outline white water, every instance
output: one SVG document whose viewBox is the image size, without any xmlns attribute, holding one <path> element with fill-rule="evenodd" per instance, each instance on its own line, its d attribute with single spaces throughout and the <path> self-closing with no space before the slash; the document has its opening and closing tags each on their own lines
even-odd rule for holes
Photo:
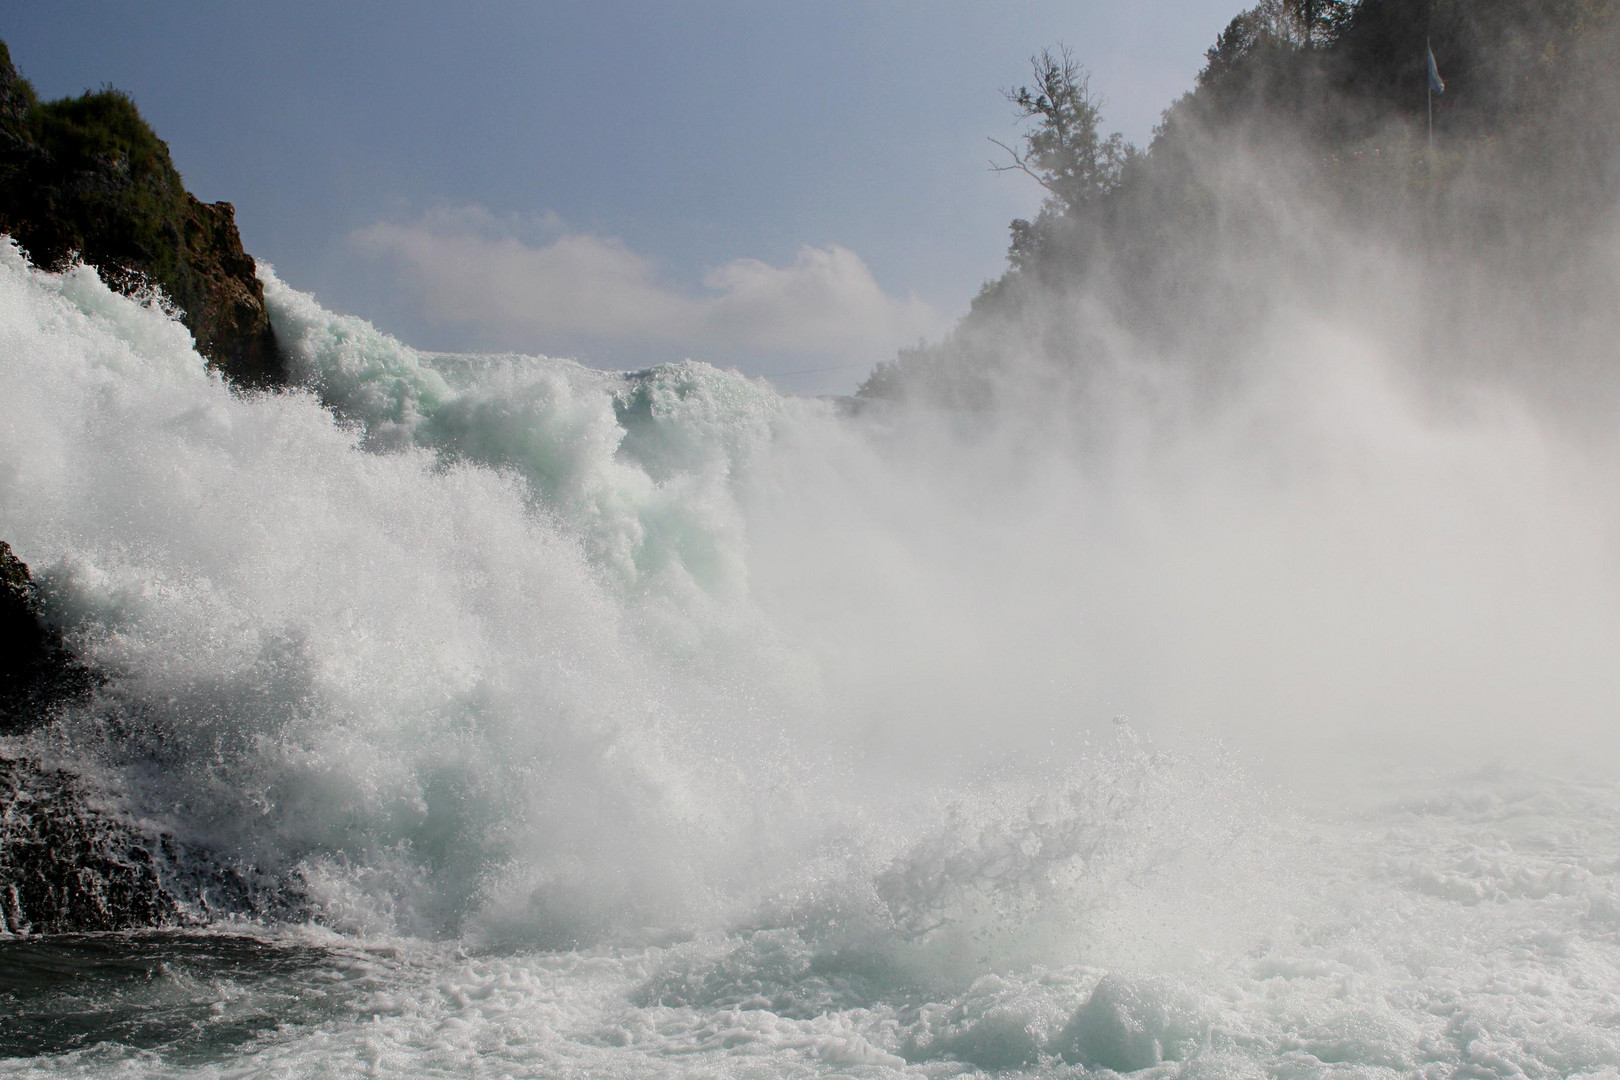
<svg viewBox="0 0 1620 1080">
<path fill-rule="evenodd" d="M 1156 1068 L 1166 1075 L 1613 1075 L 1620 1066 L 1620 792 L 1607 781 L 1620 688 L 1620 490 L 1606 449 L 1574 443 L 1506 397 L 1479 394 L 1438 416 L 1407 388 L 1380 340 L 1304 319 L 1281 326 L 1242 390 L 1204 411 L 1154 368 L 1154 400 L 1046 401 L 998 419 L 839 411 L 694 362 L 623 377 L 549 359 L 422 355 L 268 277 L 275 322 L 309 392 L 239 397 L 207 373 L 177 323 L 105 289 L 91 270 L 43 276 L 0 252 L 0 533 L 44 581 L 53 615 L 112 681 L 94 705 L 35 738 L 32 748 L 98 771 L 132 815 L 301 887 L 314 905 L 308 926 L 237 926 L 281 949 L 320 946 L 310 974 L 203 970 L 171 957 L 148 1000 L 189 1002 L 183 1025 L 205 1032 L 247 1016 L 292 1017 L 199 1057 L 122 1042 L 4 1063 L 10 1074 L 792 1075 L 893 1070 Z"/>
</svg>

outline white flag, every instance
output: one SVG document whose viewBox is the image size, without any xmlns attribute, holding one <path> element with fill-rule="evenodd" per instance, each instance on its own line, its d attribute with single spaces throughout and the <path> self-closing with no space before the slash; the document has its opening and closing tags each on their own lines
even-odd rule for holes
<svg viewBox="0 0 1620 1080">
<path fill-rule="evenodd" d="M 1431 48 L 1426 43 L 1427 59 L 1427 71 L 1428 87 L 1431 92 L 1437 94 L 1443 93 L 1445 89 L 1445 84 L 1439 73 L 1434 55 Z"/>
</svg>

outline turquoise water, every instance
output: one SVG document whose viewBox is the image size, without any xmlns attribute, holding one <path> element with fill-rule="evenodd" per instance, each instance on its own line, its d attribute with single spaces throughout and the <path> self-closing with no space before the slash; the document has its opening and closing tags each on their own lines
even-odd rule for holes
<svg viewBox="0 0 1620 1080">
<path fill-rule="evenodd" d="M 1432 783 L 1426 799 L 1391 798 L 1350 818 L 1293 817 L 1285 858 L 1222 868 L 1164 838 L 1155 866 L 1136 866 L 1061 927 L 1002 911 L 1000 934 L 1041 938 L 1052 962 L 1004 959 L 1017 944 L 980 933 L 967 953 L 921 935 L 889 933 L 844 940 L 824 922 L 693 934 L 679 940 L 554 951 L 408 939 L 364 939 L 306 927 L 20 939 L 0 944 L 0 1043 L 6 1075 L 442 1076 L 955 1075 L 1002 1071 L 1044 1076 L 1115 1070 L 1154 1076 L 1610 1076 L 1620 1064 L 1620 868 L 1615 857 L 1620 801 L 1612 785 L 1577 786 L 1504 771 Z M 1059 963 L 1058 953 L 1075 948 L 1093 962 Z M 981 879 L 981 903 L 992 903 L 995 877 Z M 1233 914 L 1233 900 L 1247 889 L 1247 918 Z"/>
<path fill-rule="evenodd" d="M 1281 328 L 1228 399 L 1203 403 L 1159 369 L 1157 395 L 1030 393 L 990 416 L 951 416 L 781 397 L 767 384 L 689 360 L 617 374 L 554 358 L 421 353 L 265 274 L 268 298 L 301 388 L 242 396 L 212 377 L 169 316 L 109 292 L 90 269 L 40 275 L 7 246 L 0 253 L 0 532 L 38 575 L 51 618 L 108 680 L 93 699 L 4 748 L 83 771 L 104 812 L 252 873 L 295 900 L 290 917 L 217 919 L 209 930 L 0 940 L 0 1074 L 172 1076 L 733 1076 L 1137 1072 L 1155 1076 L 1605 1076 L 1620 1068 L 1620 794 L 1611 781 L 1620 693 L 1620 509 L 1610 448 L 1579 443 L 1505 397 L 1436 415 L 1392 372 L 1388 346 L 1367 330 L 1302 320 Z"/>
</svg>

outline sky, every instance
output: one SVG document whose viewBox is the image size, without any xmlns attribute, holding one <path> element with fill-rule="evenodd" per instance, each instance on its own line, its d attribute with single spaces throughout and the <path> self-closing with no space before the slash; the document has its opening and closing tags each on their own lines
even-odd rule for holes
<svg viewBox="0 0 1620 1080">
<path fill-rule="evenodd" d="M 169 0 L 159 3 L 0 0 L 0 31 L 18 68 L 47 99 L 111 84 L 132 94 L 196 196 L 234 203 L 245 246 L 289 283 L 422 349 L 573 356 L 596 367 L 628 369 L 689 357 L 767 377 L 789 393 L 847 393 L 895 349 L 946 334 L 982 284 L 1002 272 L 1009 221 L 1037 210 L 1042 192 L 1028 177 L 991 171 L 994 138 L 1015 141 L 1021 128 L 1000 91 L 1026 81 L 1032 52 L 1064 43 L 1088 69 L 1108 127 L 1144 146 L 1165 106 L 1190 87 L 1205 52 L 1242 0 L 970 0 L 786 3 L 734 0 L 566 3 Z"/>
</svg>

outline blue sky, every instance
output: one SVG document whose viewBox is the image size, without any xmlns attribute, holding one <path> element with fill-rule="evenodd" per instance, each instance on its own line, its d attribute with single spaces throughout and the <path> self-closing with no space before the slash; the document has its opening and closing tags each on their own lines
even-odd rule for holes
<svg viewBox="0 0 1620 1080">
<path fill-rule="evenodd" d="M 790 392 L 846 392 L 897 346 L 947 330 L 983 281 L 1000 273 L 1010 219 L 1033 212 L 1041 194 L 1029 179 L 989 172 L 990 137 L 1017 137 L 1011 111 L 997 91 L 1024 79 L 1031 51 L 1066 42 L 1091 72 L 1109 126 L 1144 144 L 1165 105 L 1190 86 L 1205 49 L 1241 5 L 1224 0 L 1138 0 L 1134 3 L 957 0 L 885 3 L 605 2 L 586 3 L 100 2 L 0 0 L 0 29 L 20 70 L 49 98 L 110 83 L 132 93 L 198 196 L 234 202 L 246 246 L 288 281 L 423 348 L 477 351 L 509 349 L 573 356 L 602 367 L 633 367 L 689 356 L 770 376 Z"/>
</svg>

